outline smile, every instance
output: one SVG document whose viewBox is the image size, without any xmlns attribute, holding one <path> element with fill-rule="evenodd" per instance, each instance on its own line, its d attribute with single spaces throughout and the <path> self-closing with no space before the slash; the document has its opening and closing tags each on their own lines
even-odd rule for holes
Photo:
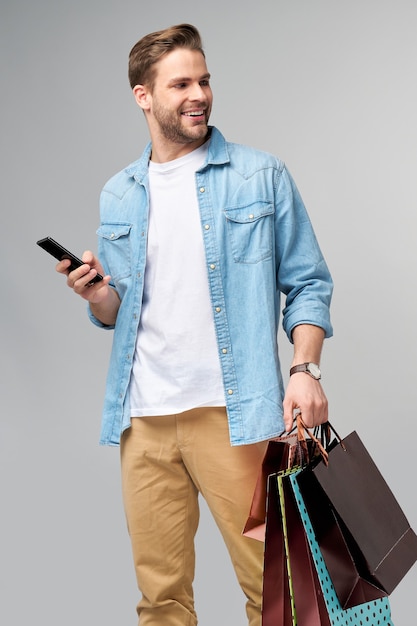
<svg viewBox="0 0 417 626">
<path fill-rule="evenodd" d="M 202 117 L 200 116 L 204 115 L 204 110 L 200 110 L 198 111 L 193 111 L 183 112 L 182 115 L 190 117 Z"/>
</svg>

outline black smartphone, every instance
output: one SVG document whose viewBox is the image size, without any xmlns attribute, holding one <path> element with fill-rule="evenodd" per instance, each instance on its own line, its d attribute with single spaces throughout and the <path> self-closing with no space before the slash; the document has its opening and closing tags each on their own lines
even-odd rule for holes
<svg viewBox="0 0 417 626">
<path fill-rule="evenodd" d="M 69 266 L 69 270 L 72 271 L 84 264 L 82 260 L 70 252 L 52 238 L 48 236 L 37 241 L 36 243 L 59 261 L 66 259 L 68 259 L 71 261 L 71 265 Z M 90 282 L 89 284 L 93 284 L 99 282 L 104 278 L 98 273 Z"/>
</svg>

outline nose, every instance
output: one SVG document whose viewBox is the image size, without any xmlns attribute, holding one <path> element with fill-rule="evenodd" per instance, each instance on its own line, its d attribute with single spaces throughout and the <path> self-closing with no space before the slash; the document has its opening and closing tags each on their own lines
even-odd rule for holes
<svg viewBox="0 0 417 626">
<path fill-rule="evenodd" d="M 206 95 L 205 91 L 201 85 L 197 82 L 198 83 L 193 83 L 193 84 L 190 89 L 189 96 L 191 100 L 195 100 L 204 101 L 206 100 Z"/>
</svg>

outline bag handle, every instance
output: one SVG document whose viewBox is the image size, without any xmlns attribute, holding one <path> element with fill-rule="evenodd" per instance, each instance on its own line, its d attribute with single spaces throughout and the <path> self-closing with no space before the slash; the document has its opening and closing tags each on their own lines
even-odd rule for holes
<svg viewBox="0 0 417 626">
<path fill-rule="evenodd" d="M 307 450 L 306 434 L 308 434 L 309 438 L 313 441 L 319 452 L 326 466 L 328 465 L 328 453 L 325 447 L 316 434 L 309 429 L 305 424 L 302 418 L 301 412 L 297 414 L 296 419 L 297 433 L 298 439 L 303 449 Z"/>
<path fill-rule="evenodd" d="M 305 440 L 305 434 L 306 432 L 318 448 L 319 452 L 323 459 L 325 465 L 328 465 L 328 451 L 331 441 L 331 433 L 333 433 L 338 443 L 343 451 L 347 453 L 347 449 L 342 439 L 331 423 L 328 421 L 318 426 L 314 427 L 313 432 L 306 426 L 302 418 L 301 412 L 298 412 L 295 417 L 297 432 L 300 441 L 300 437 Z"/>
<path fill-rule="evenodd" d="M 331 431 L 336 438 L 342 449 L 346 452 L 348 450 L 344 444 L 342 439 L 333 426 L 329 421 L 327 421 L 319 427 L 317 427 L 321 429 L 322 437 L 324 436 L 326 442 L 325 446 L 327 450 L 330 443 Z"/>
<path fill-rule="evenodd" d="M 328 421 L 320 425 L 316 426 L 312 429 L 306 426 L 302 418 L 301 409 L 294 409 L 293 416 L 293 427 L 287 435 L 297 431 L 298 442 L 301 450 L 301 455 L 304 466 L 310 464 L 310 455 L 314 458 L 316 446 L 321 457 L 326 465 L 328 465 L 328 451 L 331 441 L 332 432 L 343 451 L 348 452 L 344 444 L 342 439 L 331 423 Z M 313 443 L 312 450 L 308 449 L 306 434 Z"/>
</svg>

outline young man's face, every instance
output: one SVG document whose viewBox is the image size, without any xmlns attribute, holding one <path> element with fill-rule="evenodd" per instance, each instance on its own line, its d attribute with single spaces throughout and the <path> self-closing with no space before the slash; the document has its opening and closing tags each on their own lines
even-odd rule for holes
<svg viewBox="0 0 417 626">
<path fill-rule="evenodd" d="M 191 150 L 204 142 L 208 131 L 208 123 L 212 105 L 212 93 L 209 81 L 209 75 L 204 57 L 200 52 L 187 49 L 178 48 L 163 57 L 156 65 L 156 75 L 152 91 L 147 92 L 145 109 L 151 133 L 152 140 L 161 140 L 167 143 L 175 144 L 188 145 Z"/>
</svg>

